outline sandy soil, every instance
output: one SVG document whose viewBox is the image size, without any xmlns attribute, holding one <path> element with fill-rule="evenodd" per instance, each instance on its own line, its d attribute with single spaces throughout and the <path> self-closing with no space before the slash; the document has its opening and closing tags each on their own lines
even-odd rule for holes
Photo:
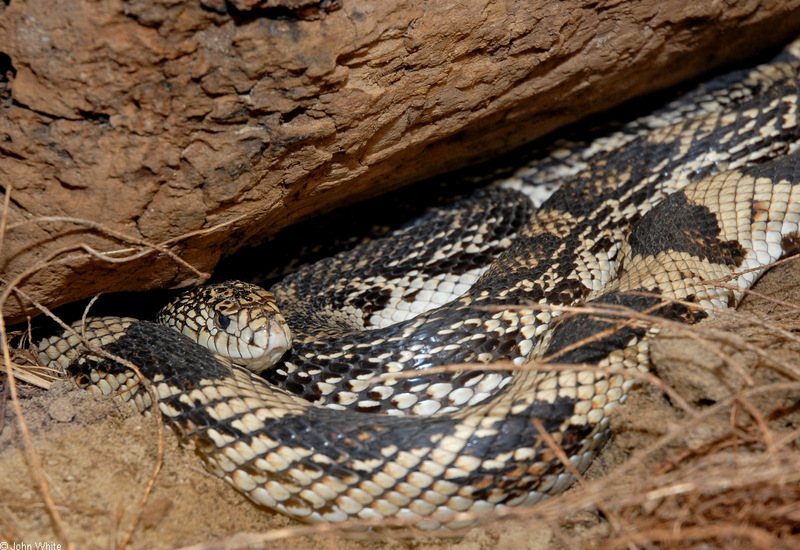
<svg viewBox="0 0 800 550">
<path fill-rule="evenodd" d="M 252 505 L 225 483 L 205 472 L 191 449 L 181 448 L 172 433 L 166 432 L 164 462 L 128 548 L 161 549 L 212 542 L 212 547 L 358 549 L 531 549 L 596 548 L 610 544 L 608 536 L 635 532 L 649 512 L 646 503 L 630 514 L 618 498 L 628 486 L 646 485 L 652 476 L 698 454 L 734 434 L 741 445 L 717 444 L 719 454 L 759 452 L 787 445 L 784 435 L 800 428 L 797 384 L 783 392 L 750 397 L 743 393 L 750 385 L 787 380 L 780 371 L 800 363 L 800 345 L 795 337 L 800 317 L 800 260 L 775 267 L 755 288 L 763 297 L 749 296 L 736 315 L 709 319 L 690 332 L 662 334 L 654 344 L 653 356 L 657 372 L 678 393 L 668 397 L 648 384 L 639 386 L 615 420 L 615 436 L 587 475 L 599 481 L 570 491 L 514 518 L 504 519 L 445 539 L 402 532 L 402 536 L 375 534 L 365 538 L 338 532 L 304 533 L 301 524 Z M 66 538 L 59 534 L 38 487 L 36 472 L 24 449 L 18 419 L 11 402 L 6 399 L 0 449 L 0 539 L 16 543 L 73 542 L 78 548 L 115 548 L 130 525 L 156 460 L 159 438 L 155 420 L 141 416 L 111 399 L 96 399 L 62 381 L 46 392 L 21 385 L 20 405 L 59 514 L 63 518 Z M 691 410 L 717 412 L 701 419 L 681 407 L 681 398 Z M 720 329 L 730 342 L 710 344 L 714 330 Z M 678 431 L 682 436 L 659 446 L 659 437 Z M 767 444 L 747 443 L 752 427 Z M 273 542 L 254 542 L 254 535 L 279 538 Z M 634 454 L 649 445 L 654 449 L 645 457 Z M 788 329 L 784 334 L 774 327 L 775 323 Z M 773 366 L 782 361 L 786 368 Z"/>
</svg>

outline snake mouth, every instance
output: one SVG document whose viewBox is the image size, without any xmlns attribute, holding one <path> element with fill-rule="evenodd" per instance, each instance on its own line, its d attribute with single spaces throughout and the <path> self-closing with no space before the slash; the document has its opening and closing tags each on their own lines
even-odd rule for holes
<svg viewBox="0 0 800 550">
<path fill-rule="evenodd" d="M 280 322 L 273 320 L 269 320 L 261 329 L 252 333 L 252 337 L 248 343 L 248 349 L 259 351 L 258 356 L 254 353 L 252 360 L 248 362 L 245 366 L 253 372 L 258 373 L 276 364 L 285 353 L 291 348 L 292 342 L 292 336 L 288 327 L 284 322 Z"/>
</svg>

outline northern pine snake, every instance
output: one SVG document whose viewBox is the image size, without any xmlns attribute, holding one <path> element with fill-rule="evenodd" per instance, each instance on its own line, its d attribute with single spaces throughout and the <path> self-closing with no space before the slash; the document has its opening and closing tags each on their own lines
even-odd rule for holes
<svg viewBox="0 0 800 550">
<path fill-rule="evenodd" d="M 266 372 L 266 378 L 314 402 L 275 387 L 243 368 L 231 367 L 169 328 L 132 319 L 94 319 L 79 329 L 92 342 L 136 364 L 158 393 L 160 410 L 180 437 L 194 442 L 207 467 L 258 503 L 307 521 L 396 518 L 423 529 L 464 527 L 495 508 L 532 504 L 569 486 L 573 479 L 538 430 L 543 428 L 582 472 L 609 435 L 608 417 L 632 383 L 626 372 L 648 370 L 648 338 L 654 331 L 630 320 L 620 308 L 693 322 L 717 309 L 734 306 L 749 287 L 768 264 L 797 250 L 800 207 L 797 107 L 799 46 L 793 45 L 772 63 L 719 78 L 608 136 L 563 150 L 524 169 L 514 181 L 479 192 L 376 241 L 304 269 L 272 289 L 296 337 L 283 362 Z M 57 361 L 103 394 L 118 391 L 144 409 L 150 399 L 124 367 L 94 354 L 82 353 L 79 337 L 67 336 L 42 342 L 42 358 Z M 522 368 L 503 373 L 470 370 L 425 376 L 424 368 L 451 363 L 483 363 L 505 359 Z M 563 181 L 558 191 L 535 213 L 522 194 L 509 188 L 556 178 Z M 612 312 L 563 315 L 558 307 L 579 304 L 608 308 Z M 546 370 L 539 363 L 549 360 L 579 368 Z M 418 368 L 413 378 L 375 377 Z M 421 295 L 441 304 L 424 305 Z"/>
</svg>

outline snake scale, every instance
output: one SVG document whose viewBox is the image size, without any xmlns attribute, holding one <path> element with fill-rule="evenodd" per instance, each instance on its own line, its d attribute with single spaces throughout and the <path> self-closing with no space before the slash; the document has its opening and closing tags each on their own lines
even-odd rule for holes
<svg viewBox="0 0 800 550">
<path fill-rule="evenodd" d="M 552 445 L 560 447 L 576 469 L 582 473 L 610 434 L 609 415 L 633 383 L 630 373 L 648 370 L 648 341 L 657 329 L 631 319 L 626 310 L 693 323 L 718 309 L 734 306 L 767 265 L 798 250 L 800 213 L 800 130 L 797 123 L 800 43 L 795 43 L 769 63 L 714 79 L 652 113 L 593 140 L 565 145 L 523 167 L 511 178 L 433 211 L 385 236 L 299 270 L 271 289 L 294 335 L 294 342 L 278 364 L 258 374 L 232 364 L 166 326 L 127 318 L 96 318 L 40 345 L 42 359 L 60 365 L 97 393 L 115 393 L 146 410 L 151 397 L 127 367 L 85 348 L 76 331 L 107 352 L 135 364 L 154 389 L 161 414 L 184 441 L 193 443 L 206 466 L 255 502 L 308 522 L 393 519 L 426 530 L 469 526 L 494 509 L 532 504 L 569 486 L 574 478 Z M 536 210 L 525 194 L 533 186 L 558 181 L 561 187 Z M 427 369 L 453 363 L 486 363 L 506 360 L 507 371 Z M 289 347 L 288 335 L 272 325 L 270 334 L 282 353 Z M 227 292 L 224 308 L 253 297 L 244 290 Z M 237 313 L 218 313 L 207 325 L 225 329 Z M 581 306 L 567 314 L 561 306 Z"/>
</svg>

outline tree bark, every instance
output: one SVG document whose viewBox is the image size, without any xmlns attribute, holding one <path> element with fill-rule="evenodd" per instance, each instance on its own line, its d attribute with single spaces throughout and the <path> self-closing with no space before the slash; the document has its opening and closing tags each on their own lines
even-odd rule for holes
<svg viewBox="0 0 800 550">
<path fill-rule="evenodd" d="M 6 200 L 0 267 L 5 288 L 12 282 L 29 297 L 51 306 L 102 292 L 195 284 L 225 255 L 316 213 L 508 151 L 582 117 L 775 47 L 800 31 L 800 0 L 698 0 L 578 1 L 401 0 L 396 2 L 204 0 L 200 3 L 172 0 L 7 0 L 0 4 L 0 177 Z M 18 320 L 31 309 L 28 300 L 13 291 L 1 309 L 7 320 Z M 192 272 L 178 257 L 200 270 Z"/>
</svg>

